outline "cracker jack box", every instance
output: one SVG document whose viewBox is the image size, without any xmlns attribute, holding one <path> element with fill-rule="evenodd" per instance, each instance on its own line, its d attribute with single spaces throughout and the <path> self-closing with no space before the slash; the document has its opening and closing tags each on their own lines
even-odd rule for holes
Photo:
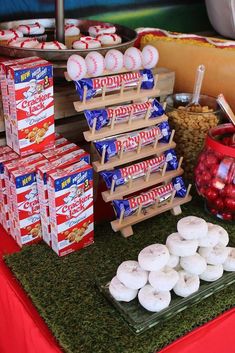
<svg viewBox="0 0 235 353">
<path fill-rule="evenodd" d="M 7 67 L 7 75 L 10 105 L 10 117 L 12 124 L 12 129 L 13 147 L 14 151 L 23 156 L 29 155 L 38 152 L 44 151 L 54 147 L 55 143 L 54 118 L 53 76 L 53 68 L 51 64 L 45 60 L 41 60 L 21 65 Z"/>
<path fill-rule="evenodd" d="M 72 143 L 68 143 L 70 144 L 56 146 L 56 147 L 50 150 L 43 153 L 42 153 L 46 159 L 47 158 L 50 161 L 52 161 L 59 157 L 60 157 L 73 151 L 79 148 L 76 144 Z"/>
<path fill-rule="evenodd" d="M 15 152 L 11 151 L 12 152 L 5 153 L 0 155 L 0 223 L 3 224 L 3 217 L 4 219 L 4 223 L 6 226 L 7 215 L 8 209 L 7 209 L 6 190 L 4 176 L 4 162 L 14 160 L 19 158 L 19 157 Z"/>
<path fill-rule="evenodd" d="M 61 138 L 57 138 L 55 141 L 55 148 L 61 147 L 70 143 L 65 137 L 59 137 Z"/>
<path fill-rule="evenodd" d="M 15 237 L 16 241 L 20 247 L 27 244 L 37 243 L 42 240 L 41 227 L 41 222 L 39 202 L 37 185 L 36 180 L 36 166 L 41 165 L 46 163 L 46 159 L 36 163 L 35 165 L 26 167 L 20 167 L 19 169 L 15 170 L 10 173 L 10 188 L 12 197 L 13 205 L 13 224 L 15 232 Z"/>
<path fill-rule="evenodd" d="M 7 67 L 11 65 L 23 64 L 28 62 L 37 61 L 41 59 L 37 57 L 32 57 L 30 58 L 25 58 L 10 60 L 5 60 L 0 62 L 0 83 L 2 99 L 4 117 L 5 125 L 5 129 L 7 142 L 10 147 L 13 147 L 12 132 L 12 126 L 10 118 L 10 102 L 8 86 L 7 75 Z"/>
<path fill-rule="evenodd" d="M 14 239 L 14 237 L 15 231 L 13 225 L 13 213 L 12 196 L 10 190 L 10 172 L 14 170 L 15 170 L 21 166 L 25 166 L 32 165 L 38 162 L 39 161 L 44 160 L 46 159 L 42 156 L 43 155 L 39 153 L 26 157 L 20 158 L 16 160 L 4 163 L 4 175 L 5 189 L 5 193 L 6 197 L 3 199 L 7 201 L 6 202 L 7 208 L 6 219 L 3 219 L 3 226 L 6 231 L 10 232 L 10 233 Z M 3 216 L 5 216 L 4 213 Z"/>
<path fill-rule="evenodd" d="M 63 256 L 92 244 L 94 240 L 93 200 L 93 171 L 91 166 L 84 161 L 81 161 L 67 168 L 49 173 L 48 178 L 48 187 L 49 209 L 51 224 L 51 234 L 52 248 L 59 256 Z"/>
<path fill-rule="evenodd" d="M 37 167 L 37 171 L 36 176 L 37 180 L 38 192 L 40 208 L 40 212 L 42 221 L 42 236 L 44 241 L 49 245 L 51 245 L 51 239 L 50 220 L 48 196 L 47 177 L 48 173 L 56 170 L 61 168 L 65 168 L 82 160 L 83 160 L 89 164 L 90 162 L 90 158 L 89 154 L 83 152 L 83 150 L 77 149 L 59 158 L 59 157 L 55 160 L 51 162 L 50 161 L 43 166 Z"/>
</svg>

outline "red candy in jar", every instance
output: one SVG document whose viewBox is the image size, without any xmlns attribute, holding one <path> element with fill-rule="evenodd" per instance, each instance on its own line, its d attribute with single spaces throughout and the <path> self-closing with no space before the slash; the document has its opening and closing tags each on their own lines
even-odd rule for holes
<svg viewBox="0 0 235 353">
<path fill-rule="evenodd" d="M 211 129 L 208 134 L 205 141 L 205 146 L 198 158 L 198 162 L 195 169 L 195 183 L 198 192 L 205 200 L 207 208 L 212 214 L 217 216 L 217 217 L 226 221 L 230 221 L 235 220 L 235 126 L 229 123 L 230 124 L 223 124 Z"/>
</svg>

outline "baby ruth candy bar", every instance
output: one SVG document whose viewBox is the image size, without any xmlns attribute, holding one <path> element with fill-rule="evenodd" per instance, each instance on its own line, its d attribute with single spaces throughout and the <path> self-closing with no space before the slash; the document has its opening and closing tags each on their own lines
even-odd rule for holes
<svg viewBox="0 0 235 353">
<path fill-rule="evenodd" d="M 187 190 L 184 183 L 182 177 L 173 178 L 171 182 L 165 185 L 158 186 L 136 196 L 131 197 L 127 199 L 119 200 L 114 200 L 113 203 L 114 209 L 118 219 L 121 215 L 123 209 L 124 211 L 124 217 L 127 217 L 136 213 L 140 205 L 141 205 L 143 209 L 148 207 L 154 204 L 158 200 L 159 203 L 163 202 L 171 197 L 172 193 L 176 190 L 176 196 L 182 198 L 186 196 Z"/>
<path fill-rule="evenodd" d="M 101 94 L 104 87 L 106 87 L 107 92 L 112 91 L 119 90 L 123 84 L 125 88 L 136 88 L 141 78 L 141 89 L 152 89 L 154 85 L 154 77 L 152 71 L 147 69 L 143 69 L 145 70 L 140 70 L 135 72 L 131 72 L 123 73 L 115 75 L 99 77 L 91 78 L 86 78 L 76 81 L 74 81 L 77 94 L 79 95 L 80 100 L 82 100 L 84 96 L 84 89 L 87 88 L 86 100 L 90 99 L 95 96 Z"/>
<path fill-rule="evenodd" d="M 94 127 L 93 126 L 94 122 L 96 122 L 95 130 L 99 130 L 104 127 L 110 125 L 112 120 L 115 119 L 115 123 L 123 123 L 127 121 L 132 114 L 132 120 L 138 120 L 136 119 L 144 118 L 149 109 L 149 118 L 155 118 L 163 115 L 165 112 L 163 108 L 156 98 L 152 100 L 148 100 L 144 102 L 140 102 L 121 106 L 107 107 L 106 109 L 94 110 L 85 110 L 84 113 L 85 117 L 90 128 Z"/>
<path fill-rule="evenodd" d="M 112 185 L 112 181 L 114 180 L 114 187 L 120 186 L 126 184 L 131 179 L 129 178 L 136 179 L 145 176 L 150 169 L 150 174 L 158 171 L 163 167 L 166 162 L 167 166 L 166 170 L 176 170 L 178 167 L 178 162 L 176 154 L 173 149 L 169 149 L 169 150 L 165 152 L 160 156 L 149 159 L 130 165 L 114 170 L 104 171 L 100 173 L 104 180 L 108 189 L 110 189 Z"/>
<path fill-rule="evenodd" d="M 132 151 L 137 149 L 140 142 L 142 146 L 145 146 L 154 143 L 157 138 L 160 142 L 167 143 L 169 142 L 171 131 L 170 127 L 167 121 L 161 123 L 151 127 L 142 130 L 138 130 L 130 133 L 117 135 L 111 138 L 95 141 L 94 140 L 94 145 L 101 157 L 104 149 L 105 149 L 105 155 L 104 162 L 107 162 L 111 158 L 117 155 L 123 147 L 124 152 Z"/>
</svg>

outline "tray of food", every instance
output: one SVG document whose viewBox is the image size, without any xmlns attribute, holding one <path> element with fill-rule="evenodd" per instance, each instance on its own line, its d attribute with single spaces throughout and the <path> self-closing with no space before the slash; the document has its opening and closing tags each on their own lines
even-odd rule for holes
<svg viewBox="0 0 235 353">
<path fill-rule="evenodd" d="M 65 19 L 65 42 L 66 46 L 62 43 L 55 41 L 55 19 L 44 18 L 46 19 L 40 19 L 4 22 L 0 23 L 0 27 L 2 30 L 0 34 L 0 46 L 1 54 L 6 56 L 19 58 L 20 57 L 38 56 L 44 59 L 52 61 L 67 61 L 72 54 L 78 54 L 85 57 L 90 51 L 94 50 L 98 51 L 104 56 L 108 50 L 115 48 L 123 52 L 128 48 L 133 45 L 137 37 L 136 31 L 121 25 L 92 20 L 74 19 Z"/>
</svg>

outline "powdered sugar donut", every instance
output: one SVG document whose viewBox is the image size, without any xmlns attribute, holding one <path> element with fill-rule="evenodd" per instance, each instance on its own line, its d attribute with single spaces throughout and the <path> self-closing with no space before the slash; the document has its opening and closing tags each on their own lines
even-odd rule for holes
<svg viewBox="0 0 235 353">
<path fill-rule="evenodd" d="M 226 271 L 235 271 L 235 248 L 229 247 L 227 247 L 228 251 L 228 255 L 227 258 L 223 264 L 223 269 Z"/>
<path fill-rule="evenodd" d="M 109 291 L 114 298 L 115 300 L 120 301 L 129 302 L 135 298 L 137 296 L 138 290 L 128 288 L 123 284 L 119 281 L 119 279 L 115 276 L 111 281 L 109 285 Z"/>
<path fill-rule="evenodd" d="M 17 30 L 9 29 L 11 30 L 0 30 L 0 40 L 1 44 L 7 44 L 7 43 L 9 40 L 23 37 L 23 33 Z"/>
<path fill-rule="evenodd" d="M 198 291 L 200 284 L 199 276 L 198 275 L 190 274 L 185 271 L 180 271 L 178 272 L 179 276 L 179 279 L 173 289 L 176 295 L 183 297 L 186 297 Z"/>
<path fill-rule="evenodd" d="M 142 65 L 142 55 L 140 50 L 134 47 L 131 47 L 127 49 L 124 54 L 124 65 L 126 69 L 131 71 L 136 70 L 138 70 Z"/>
<path fill-rule="evenodd" d="M 204 257 L 207 263 L 213 265 L 223 264 L 228 256 L 229 253 L 229 249 L 226 247 L 220 244 L 217 244 L 217 245 L 213 247 L 209 247 L 205 248 L 206 247 L 200 247 L 198 253 L 203 257 Z"/>
<path fill-rule="evenodd" d="M 39 42 L 36 38 L 32 38 L 22 37 L 24 38 L 10 39 L 12 40 L 8 41 L 8 45 L 11 47 L 26 48 L 35 48 L 39 43 Z"/>
<path fill-rule="evenodd" d="M 162 270 L 158 271 L 153 271 L 149 273 L 149 282 L 150 284 L 155 290 L 160 291 L 169 291 L 174 287 L 177 282 L 179 278 L 178 272 L 169 267 L 164 267 Z"/>
<path fill-rule="evenodd" d="M 43 49 L 58 50 L 67 49 L 67 48 L 64 44 L 57 41 L 52 41 L 50 42 L 42 42 L 38 44 L 35 48 L 39 49 Z"/>
<path fill-rule="evenodd" d="M 65 36 L 76 36 L 80 34 L 80 29 L 76 26 L 72 24 L 66 24 L 65 27 Z"/>
<path fill-rule="evenodd" d="M 171 254 L 178 256 L 190 256 L 195 254 L 197 250 L 198 246 L 198 241 L 196 240 L 187 240 L 182 237 L 179 233 L 173 233 L 168 236 L 166 241 L 166 245 L 169 250 Z"/>
<path fill-rule="evenodd" d="M 166 265 L 167 267 L 174 268 L 178 266 L 179 262 L 179 256 L 171 254 L 170 253 L 170 257 Z"/>
<path fill-rule="evenodd" d="M 137 261 L 133 261 L 131 260 L 129 261 L 125 261 L 118 267 L 117 272 L 117 278 L 128 288 L 134 289 L 138 289 L 142 287 L 147 283 L 148 277 L 148 273 L 142 269 Z"/>
<path fill-rule="evenodd" d="M 199 275 L 205 271 L 207 266 L 206 260 L 201 256 L 197 253 L 196 254 L 191 256 L 181 257 L 180 262 L 181 267 L 186 271 L 189 273 L 197 275 Z"/>
<path fill-rule="evenodd" d="M 87 72 L 87 69 L 86 64 L 84 58 L 78 55 L 75 54 L 70 56 L 67 62 L 67 72 L 70 78 L 74 81 L 80 80 L 80 79 L 84 78 Z"/>
<path fill-rule="evenodd" d="M 143 48 L 142 53 L 142 64 L 145 69 L 151 69 L 155 67 L 157 63 L 159 58 L 159 54 L 157 49 L 153 46 L 151 45 L 147 45 Z"/>
<path fill-rule="evenodd" d="M 121 37 L 114 33 L 115 34 L 111 34 L 105 33 L 106 34 L 101 34 L 96 37 L 96 39 L 100 41 L 102 46 L 107 47 L 120 44 L 122 41 Z"/>
<path fill-rule="evenodd" d="M 181 236 L 186 239 L 188 240 L 201 238 L 206 237 L 208 230 L 208 226 L 205 220 L 201 218 L 193 216 L 188 216 L 179 220 L 177 224 L 177 229 Z"/>
<path fill-rule="evenodd" d="M 141 305 L 142 306 L 147 310 L 153 312 L 158 312 L 168 307 L 170 303 L 171 299 L 171 295 L 169 291 L 165 291 L 157 292 L 151 285 L 147 285 L 140 289 L 140 290 L 138 294 L 138 298 Z"/>
<path fill-rule="evenodd" d="M 119 51 L 115 49 L 112 49 L 108 51 L 105 56 L 105 69 L 112 72 L 117 72 L 121 70 L 123 68 L 124 62 L 123 54 Z"/>
<path fill-rule="evenodd" d="M 202 247 L 212 247 L 218 244 L 220 236 L 219 228 L 215 225 L 211 223 L 207 223 L 208 227 L 208 231 L 207 236 L 199 239 L 199 246 Z"/>
<path fill-rule="evenodd" d="M 97 26 L 93 26 L 89 27 L 88 31 L 90 36 L 95 37 L 101 34 L 114 34 L 116 31 L 116 27 L 112 25 L 95 25 Z"/>
<path fill-rule="evenodd" d="M 85 58 L 86 68 L 87 66 L 87 71 L 89 75 L 94 77 L 102 75 L 102 74 L 104 71 L 104 58 L 100 53 L 93 51 L 95 52 L 90 52 Z"/>
<path fill-rule="evenodd" d="M 45 28 L 39 23 L 34 23 L 36 24 L 32 24 L 24 25 L 24 24 L 17 27 L 17 29 L 25 35 L 36 35 L 45 33 Z"/>
<path fill-rule="evenodd" d="M 157 271 L 163 268 L 167 263 L 170 257 L 169 252 L 166 246 L 162 244 L 153 244 L 148 246 L 141 250 L 138 256 L 138 260 L 141 267 L 142 268 L 147 271 Z"/>
<path fill-rule="evenodd" d="M 76 41 L 73 42 L 73 48 L 76 49 L 80 50 L 87 49 L 93 49 L 100 48 L 101 46 L 101 42 L 98 40 L 92 37 L 88 37 L 89 36 L 85 37 L 81 37 L 80 40 Z"/>
<path fill-rule="evenodd" d="M 221 277 L 222 277 L 223 273 L 223 265 L 219 264 L 220 265 L 207 265 L 206 270 L 199 276 L 200 278 L 201 279 L 208 282 L 212 282 L 215 281 Z"/>
</svg>

